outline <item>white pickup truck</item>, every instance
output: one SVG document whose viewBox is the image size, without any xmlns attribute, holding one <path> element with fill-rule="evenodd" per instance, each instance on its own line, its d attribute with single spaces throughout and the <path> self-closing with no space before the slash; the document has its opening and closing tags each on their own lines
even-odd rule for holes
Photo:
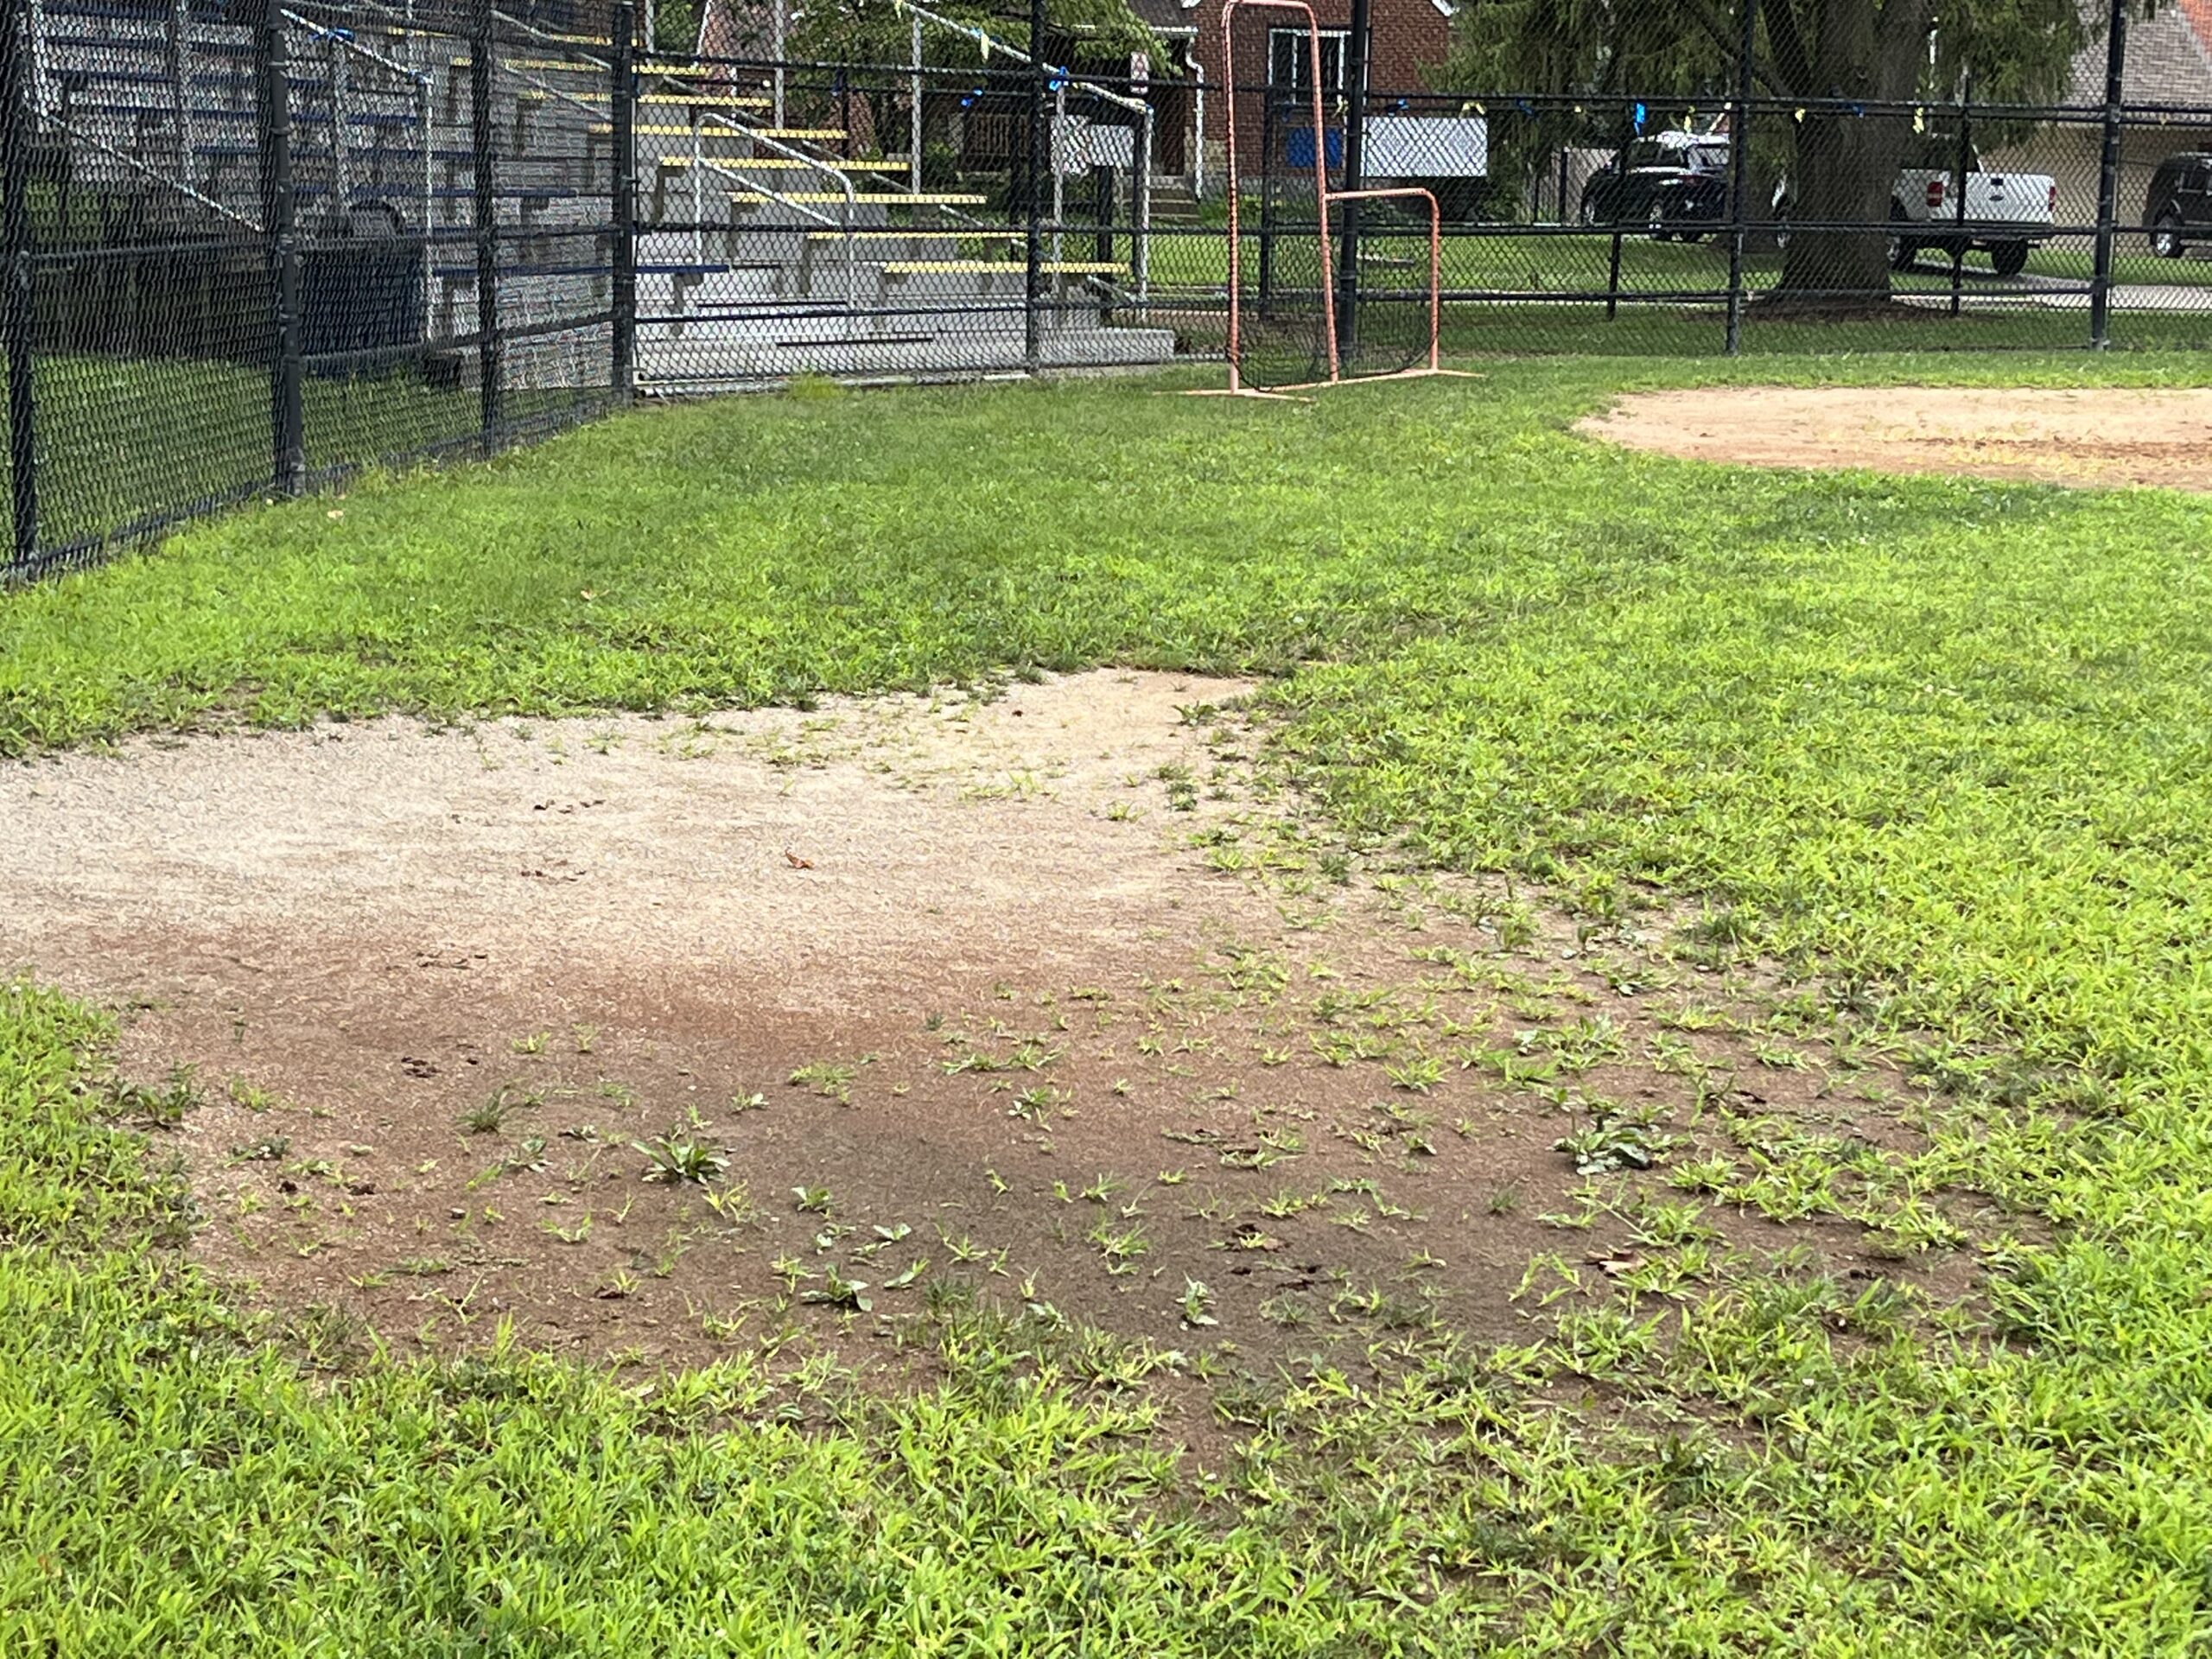
<svg viewBox="0 0 2212 1659">
<path fill-rule="evenodd" d="M 1987 172 L 1978 155 L 1970 154 L 1962 214 L 1955 191 L 1957 143 L 1930 135 L 1915 135 L 1901 167 L 1891 206 L 1891 264 L 1895 270 L 1910 267 L 1923 247 L 1949 254 L 1968 249 L 1986 250 L 1997 276 L 2009 277 L 2020 274 L 2032 246 L 2050 237 L 2055 220 L 2057 192 L 2055 179 L 2043 174 Z"/>
<path fill-rule="evenodd" d="M 2056 215 L 2056 183 L 2049 175 L 1985 171 L 1980 156 L 1969 153 L 1963 213 L 1955 189 L 1957 141 L 1932 135 L 1912 136 L 1895 183 L 1890 211 L 1889 261 L 1894 270 L 1910 269 L 1923 248 L 1948 254 L 1974 250 L 1986 251 L 1998 276 L 2017 276 L 2024 267 L 2031 248 L 2050 237 Z M 1790 208 L 1787 182 L 1777 192 L 1776 212 L 1785 226 Z"/>
</svg>

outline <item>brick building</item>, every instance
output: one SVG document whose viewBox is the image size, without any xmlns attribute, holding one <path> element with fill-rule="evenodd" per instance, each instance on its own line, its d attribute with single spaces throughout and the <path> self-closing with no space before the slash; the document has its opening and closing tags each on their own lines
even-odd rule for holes
<svg viewBox="0 0 2212 1659">
<path fill-rule="evenodd" d="M 1161 75 L 1156 65 L 1147 96 L 1155 111 L 1155 173 L 1187 179 L 1206 194 L 1219 188 L 1224 165 L 1226 102 L 1221 95 L 1226 66 L 1221 0 L 1133 0 L 1133 9 L 1169 47 L 1171 74 Z M 1239 152 L 1255 155 L 1261 143 L 1263 118 L 1262 89 L 1268 86 L 1305 92 L 1312 63 L 1302 20 L 1287 10 L 1241 10 L 1236 18 L 1235 69 L 1238 83 Z M 1448 54 L 1453 0 L 1370 0 L 1368 87 L 1373 94 L 1426 91 L 1428 71 Z M 1324 94 L 1342 91 L 1346 64 L 1351 0 L 1310 0 L 1319 25 Z"/>
</svg>

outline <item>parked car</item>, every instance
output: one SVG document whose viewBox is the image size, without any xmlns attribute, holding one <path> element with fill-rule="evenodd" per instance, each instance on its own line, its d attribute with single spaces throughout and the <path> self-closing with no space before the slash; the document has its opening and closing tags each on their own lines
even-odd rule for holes
<svg viewBox="0 0 2212 1659">
<path fill-rule="evenodd" d="M 1987 171 L 1978 154 L 1969 150 L 1963 215 L 1954 191 L 1958 155 L 1957 139 L 1928 134 L 1916 136 L 1903 162 L 1893 196 L 1891 262 L 1894 269 L 1909 268 L 1923 248 L 1934 248 L 1948 255 L 1970 248 L 1986 251 L 1998 276 L 2014 277 L 2024 268 L 2031 248 L 2050 237 L 2056 216 L 2056 181 L 2048 175 Z"/>
<path fill-rule="evenodd" d="M 2212 229 L 2212 155 L 2185 151 L 2165 157 L 2155 169 L 2145 196 L 2143 222 L 2153 252 L 2159 257 L 2179 258 L 2186 251 L 2191 232 Z"/>
<path fill-rule="evenodd" d="M 1726 223 L 1728 216 L 1729 149 L 1726 137 L 1669 130 L 1637 139 L 1616 154 L 1613 163 L 1592 175 L 1584 188 L 1580 206 L 1581 221 L 1590 226 L 1641 226 L 1658 240 L 1698 241 Z"/>
<path fill-rule="evenodd" d="M 1888 259 L 1893 270 L 1910 269 L 1922 251 L 1931 249 L 1948 255 L 1977 250 L 1986 251 L 1998 276 L 2014 277 L 2024 269 L 2031 248 L 2049 238 L 2056 219 L 2057 184 L 2049 175 L 1986 171 L 1978 154 L 1969 150 L 1963 215 L 1954 182 L 1958 154 L 1957 140 L 1927 133 L 1913 136 L 1894 184 L 1888 217 Z M 1787 179 L 1777 188 L 1774 205 L 1779 239 L 1786 244 L 1792 200 Z"/>
</svg>

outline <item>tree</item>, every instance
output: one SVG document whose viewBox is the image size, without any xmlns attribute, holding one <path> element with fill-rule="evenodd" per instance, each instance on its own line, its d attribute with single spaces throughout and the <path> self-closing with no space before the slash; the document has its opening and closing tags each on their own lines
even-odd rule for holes
<svg viewBox="0 0 2212 1659">
<path fill-rule="evenodd" d="M 828 62 L 902 64 L 910 54 L 909 13 L 893 0 L 814 0 L 798 10 L 791 39 L 793 53 Z M 1123 0 L 1051 0 L 1048 58 L 1065 54 L 1071 67 L 1098 67 L 1125 73 L 1129 53 L 1141 51 L 1163 56 L 1161 41 Z M 929 11 L 1026 53 L 1028 48 L 1029 14 L 1022 0 L 929 0 Z M 979 67 L 986 61 L 980 48 L 963 35 L 929 25 L 925 30 L 928 61 L 934 66 Z"/>
<path fill-rule="evenodd" d="M 1964 69 L 1973 68 L 1979 98 L 2020 103 L 2050 100 L 2064 87 L 2074 55 L 2103 32 L 2105 10 L 2095 0 L 1738 0 L 1755 7 L 1754 95 L 1783 101 L 1790 130 L 1786 162 L 1796 220 L 1866 228 L 1798 232 L 1789 238 L 1775 302 L 1805 304 L 1834 294 L 1887 298 L 1885 222 L 1912 116 L 1888 106 L 1953 97 Z M 1717 103 L 1732 92 L 1742 16 L 1726 0 L 1490 0 L 1468 8 L 1440 81 L 1451 89 L 1665 99 L 1699 95 Z"/>
<path fill-rule="evenodd" d="M 906 78 L 884 67 L 903 65 L 910 58 L 912 14 L 894 0 L 808 0 L 803 9 L 797 8 L 786 51 L 794 59 L 827 65 L 870 66 L 853 71 L 846 95 L 868 104 L 869 133 L 899 131 L 906 98 Z M 1158 63 L 1166 56 L 1161 41 L 1122 0 L 1050 0 L 1046 61 L 1072 70 L 1124 74 L 1131 52 L 1146 52 Z M 930 14 L 1023 53 L 1029 50 L 1029 11 L 1024 0 L 926 0 Z M 1015 62 L 1003 49 L 993 54 L 963 32 L 926 22 L 924 29 L 925 59 L 932 70 L 970 69 L 1011 72 Z M 1000 84 L 1010 98 L 1023 99 L 1018 78 Z"/>
</svg>

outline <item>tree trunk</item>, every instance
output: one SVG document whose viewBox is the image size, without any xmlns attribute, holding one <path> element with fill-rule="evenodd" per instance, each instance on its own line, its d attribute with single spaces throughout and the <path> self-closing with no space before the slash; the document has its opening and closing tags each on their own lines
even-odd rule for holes
<svg viewBox="0 0 2212 1659">
<path fill-rule="evenodd" d="M 1859 114 L 1832 109 L 1809 109 L 1797 126 L 1790 236 L 1774 302 L 1820 309 L 1885 304 L 1890 296 L 1887 229 L 1899 163 L 1911 124 L 1906 115 Z M 1876 105 L 1904 102 L 1915 97 L 1925 54 L 1931 0 L 1767 0 L 1770 8 L 1788 8 L 1800 21 L 1800 37 L 1808 42 L 1806 84 L 1796 90 L 1806 99 L 1852 99 Z M 1822 224 L 1864 228 L 1794 228 Z"/>
</svg>

